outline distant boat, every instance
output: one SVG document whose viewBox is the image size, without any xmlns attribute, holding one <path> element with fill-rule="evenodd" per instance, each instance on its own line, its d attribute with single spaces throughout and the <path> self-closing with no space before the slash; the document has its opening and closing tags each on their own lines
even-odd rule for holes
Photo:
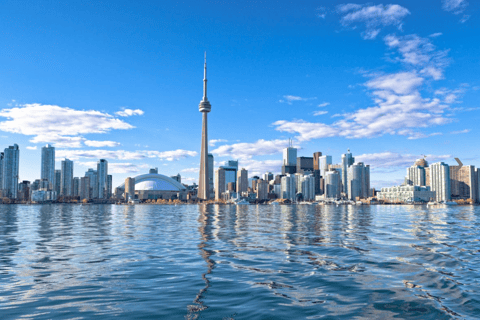
<svg viewBox="0 0 480 320">
<path fill-rule="evenodd" d="M 244 199 L 241 200 L 237 202 L 234 203 L 237 205 L 250 205 L 250 202 Z"/>
</svg>

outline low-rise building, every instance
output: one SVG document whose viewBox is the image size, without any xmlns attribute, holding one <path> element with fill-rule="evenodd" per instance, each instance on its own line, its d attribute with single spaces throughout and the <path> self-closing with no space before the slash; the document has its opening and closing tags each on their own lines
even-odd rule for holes
<svg viewBox="0 0 480 320">
<path fill-rule="evenodd" d="M 380 192 L 377 193 L 377 199 L 382 200 L 389 202 L 400 202 L 404 203 L 419 202 L 427 202 L 436 198 L 436 192 L 431 190 L 429 186 L 412 186 L 408 185 L 406 186 L 400 186 L 388 187 L 382 188 Z"/>
</svg>

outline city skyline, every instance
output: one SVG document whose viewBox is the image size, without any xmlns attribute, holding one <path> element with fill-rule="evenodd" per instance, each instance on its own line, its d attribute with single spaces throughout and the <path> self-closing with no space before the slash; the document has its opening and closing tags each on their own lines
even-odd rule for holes
<svg viewBox="0 0 480 320">
<path fill-rule="evenodd" d="M 6 31 L 0 38 L 10 49 L 0 53 L 0 64 L 6 67 L 0 79 L 3 94 L 0 98 L 0 129 L 4 148 L 17 143 L 21 147 L 20 180 L 35 180 L 41 176 L 41 148 L 49 142 L 56 147 L 56 169 L 60 169 L 61 159 L 68 158 L 75 162 L 73 177 L 80 177 L 100 159 L 107 159 L 115 188 L 127 177 L 147 172 L 149 168 L 158 167 L 160 173 L 170 176 L 180 173 L 186 183 L 198 182 L 200 120 L 197 109 L 203 52 L 209 52 L 210 88 L 216 108 L 209 120 L 210 152 L 215 156 L 215 171 L 222 162 L 234 159 L 252 175 L 281 171 L 283 150 L 291 137 L 300 157 L 318 151 L 333 157 L 333 163 L 341 163 L 340 155 L 351 149 L 357 161 L 371 164 L 371 187 L 391 186 L 403 181 L 406 168 L 425 153 L 429 162 L 444 162 L 454 166 L 456 156 L 471 165 L 480 166 L 479 154 L 473 149 L 478 111 L 475 103 L 480 83 L 475 77 L 480 67 L 476 61 L 475 35 L 478 4 L 472 2 L 454 7 L 441 0 L 416 3 L 412 1 L 349 5 L 340 2 L 324 7 L 313 1 L 298 2 L 293 9 L 289 3 L 224 6 L 193 2 L 182 8 L 182 19 L 188 19 L 202 12 L 202 18 L 185 27 L 175 23 L 179 8 L 169 4 L 159 7 L 152 3 L 137 6 L 87 5 L 81 11 L 52 5 L 26 7 L 13 3 L 2 3 L 2 26 Z M 83 24 L 71 25 L 71 18 L 82 20 Z M 134 31 L 117 25 L 138 25 Z M 37 25 L 22 24 L 21 16 Z M 28 50 L 30 42 L 37 47 L 35 53 Z M 140 14 L 147 19 L 140 23 L 135 14 Z M 42 12 L 51 19 L 39 18 Z"/>
</svg>

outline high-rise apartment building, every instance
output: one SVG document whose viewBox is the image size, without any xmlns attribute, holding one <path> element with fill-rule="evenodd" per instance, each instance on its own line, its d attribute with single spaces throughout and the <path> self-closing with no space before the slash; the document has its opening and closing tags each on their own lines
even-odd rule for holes
<svg viewBox="0 0 480 320">
<path fill-rule="evenodd" d="M 324 190 L 325 198 L 328 199 L 333 199 L 335 200 L 340 198 L 341 190 L 341 175 L 336 171 L 328 171 L 325 173 L 324 180 Z"/>
<path fill-rule="evenodd" d="M 48 144 L 42 148 L 41 159 L 41 179 L 47 179 L 49 184 L 49 190 L 54 190 L 55 180 L 55 148 Z"/>
<path fill-rule="evenodd" d="M 135 178 L 134 178 L 129 177 L 125 179 L 125 199 L 127 200 L 131 199 L 135 199 Z"/>
<path fill-rule="evenodd" d="M 78 177 L 74 177 L 73 180 L 73 191 L 72 195 L 76 197 L 79 196 L 80 196 L 80 178 Z"/>
<path fill-rule="evenodd" d="M 308 175 L 302 175 L 296 174 L 297 186 L 297 193 L 301 193 L 303 197 L 304 200 L 310 201 L 315 199 L 315 180 L 314 176 L 310 174 Z"/>
<path fill-rule="evenodd" d="M 436 192 L 436 201 L 451 201 L 450 177 L 450 173 L 449 166 L 442 162 L 431 164 L 430 169 L 430 182 L 431 190 Z"/>
<path fill-rule="evenodd" d="M 106 197 L 107 191 L 107 187 L 108 165 L 108 161 L 104 159 L 100 159 L 97 163 L 97 182 L 98 188 L 97 186 L 98 193 L 95 197 L 99 199 L 104 199 L 108 197 Z"/>
<path fill-rule="evenodd" d="M 222 199 L 222 195 L 225 191 L 226 189 L 225 176 L 226 171 L 223 167 L 219 167 L 217 170 L 216 175 L 216 179 L 215 183 L 216 187 L 215 192 L 215 200 L 219 200 Z"/>
<path fill-rule="evenodd" d="M 426 186 L 426 175 L 425 168 L 421 166 L 415 165 L 412 166 L 408 168 L 407 167 L 406 185 L 417 186 Z"/>
<path fill-rule="evenodd" d="M 73 161 L 69 160 L 70 159 L 66 159 L 61 161 L 61 182 L 60 187 L 61 191 L 61 195 L 66 196 L 73 196 Z"/>
<path fill-rule="evenodd" d="M 113 189 L 113 176 L 111 175 L 107 175 L 107 183 L 106 194 L 106 198 L 109 199 L 112 197 Z M 178 176 L 180 176 L 179 174 Z"/>
<path fill-rule="evenodd" d="M 210 194 L 209 199 L 213 199 L 215 198 L 214 185 L 214 158 L 213 154 L 209 153 L 208 156 L 208 160 L 209 180 L 209 190 Z"/>
<path fill-rule="evenodd" d="M 342 191 L 347 194 L 347 198 L 348 196 L 348 189 L 347 184 L 348 174 L 348 170 L 349 166 L 353 165 L 355 161 L 355 159 L 350 151 L 350 149 L 348 149 L 346 154 L 342 154 L 341 158 L 342 162 L 341 164 L 342 168 L 341 176 L 342 178 Z"/>
<path fill-rule="evenodd" d="M 80 198 L 81 200 L 86 199 L 90 199 L 90 178 L 88 177 L 81 177 L 80 180 Z"/>
<path fill-rule="evenodd" d="M 287 174 L 287 175 L 282 177 L 281 180 L 281 191 L 282 199 L 288 199 L 292 201 L 294 201 L 296 196 L 296 184 L 295 175 Z"/>
<path fill-rule="evenodd" d="M 369 165 L 365 165 L 361 162 L 352 164 L 348 169 L 347 185 L 348 195 L 349 200 L 356 200 L 357 197 L 362 198 L 366 198 L 369 196 L 370 186 L 370 169 Z"/>
<path fill-rule="evenodd" d="M 264 200 L 268 199 L 268 182 L 262 179 L 261 179 L 257 181 L 257 189 L 256 193 L 258 201 L 259 200 Z"/>
<path fill-rule="evenodd" d="M 452 199 L 471 199 L 475 202 L 479 201 L 478 200 L 478 184 L 475 167 L 472 165 L 465 165 L 457 158 L 455 158 L 458 163 L 458 166 L 449 166 L 450 174 L 450 181 L 451 195 Z"/>
<path fill-rule="evenodd" d="M 242 193 L 248 191 L 248 171 L 244 168 L 242 168 L 239 172 L 238 170 L 237 179 L 237 186 L 236 184 L 237 189 L 237 193 L 241 196 Z"/>
<path fill-rule="evenodd" d="M 54 190 L 54 192 L 55 190 L 58 197 L 61 193 L 61 170 L 55 170 Z"/>
<path fill-rule="evenodd" d="M 3 186 L 3 166 L 4 156 L 4 152 L 0 152 L 0 195 L 2 192 L 1 193 Z"/>
<path fill-rule="evenodd" d="M 17 199 L 18 191 L 19 169 L 19 148 L 17 144 L 12 145 L 14 146 L 10 146 L 4 150 L 4 155 L 2 167 L 3 167 L 2 174 L 2 190 L 3 196 L 7 197 L 11 199 Z"/>
<path fill-rule="evenodd" d="M 97 172 L 97 171 L 91 168 L 90 167 L 86 173 L 85 172 L 85 177 L 88 177 L 89 179 L 90 185 L 89 198 L 97 198 L 98 192 Z"/>
</svg>

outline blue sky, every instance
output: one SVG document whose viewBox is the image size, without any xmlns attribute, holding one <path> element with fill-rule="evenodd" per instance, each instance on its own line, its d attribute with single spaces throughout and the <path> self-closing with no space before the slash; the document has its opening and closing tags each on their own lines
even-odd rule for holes
<svg viewBox="0 0 480 320">
<path fill-rule="evenodd" d="M 336 163 L 349 147 L 356 158 L 372 166 L 372 186 L 379 187 L 400 182 L 405 174 L 405 167 L 424 154 L 430 162 L 443 161 L 454 165 L 453 157 L 459 157 L 466 164 L 480 165 L 477 143 L 479 116 L 478 98 L 480 91 L 479 3 L 473 1 L 449 0 L 378 2 L 344 1 L 217 1 L 149 2 L 117 1 L 6 1 L 0 3 L 0 148 L 16 143 L 20 145 L 20 179 L 39 179 L 41 147 L 47 143 L 56 144 L 58 169 L 63 156 L 75 161 L 75 176 L 81 176 L 101 158 L 107 158 L 116 187 L 127 177 L 145 172 L 152 166 L 167 175 L 181 174 L 186 183 L 198 180 L 201 122 L 198 104 L 202 97 L 203 52 L 207 50 L 209 95 L 213 110 L 209 115 L 209 137 L 217 165 L 228 159 L 235 159 L 252 174 L 280 171 L 282 151 L 291 137 L 303 157 L 319 151 L 332 156 Z"/>
</svg>

